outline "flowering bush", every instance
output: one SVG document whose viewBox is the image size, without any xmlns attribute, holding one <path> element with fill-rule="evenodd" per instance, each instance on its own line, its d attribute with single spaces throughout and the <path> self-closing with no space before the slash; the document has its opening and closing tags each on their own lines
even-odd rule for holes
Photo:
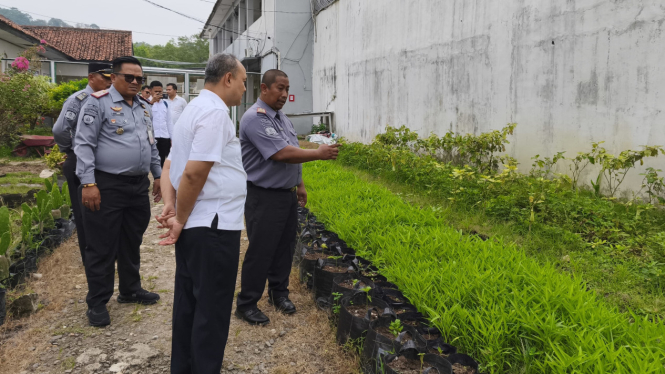
<svg viewBox="0 0 665 374">
<path fill-rule="evenodd" d="M 25 71 L 29 69 L 29 61 L 27 58 L 20 56 L 13 61 L 11 65 L 14 68 L 19 71 Z"/>
<path fill-rule="evenodd" d="M 85 89 L 88 83 L 88 78 L 82 78 L 84 79 L 74 81 L 64 82 L 52 88 L 49 92 L 50 102 L 51 100 L 50 106 L 53 111 L 53 117 L 57 116 L 62 109 L 62 107 L 67 98 L 76 92 Z"/>
<path fill-rule="evenodd" d="M 24 126 L 34 127 L 42 117 L 43 113 L 49 113 L 49 90 L 52 86 L 48 77 L 38 75 L 37 71 L 31 70 L 30 67 L 41 66 L 38 62 L 38 52 L 44 46 L 32 46 L 25 51 L 11 64 L 11 68 L 5 73 L 0 75 L 0 144 L 11 146 L 16 140 L 17 135 Z"/>
</svg>

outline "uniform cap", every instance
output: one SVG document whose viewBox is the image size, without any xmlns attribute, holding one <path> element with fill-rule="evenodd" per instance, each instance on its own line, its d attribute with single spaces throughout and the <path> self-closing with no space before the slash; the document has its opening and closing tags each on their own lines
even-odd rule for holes
<svg viewBox="0 0 665 374">
<path fill-rule="evenodd" d="M 103 75 L 108 78 L 110 78 L 110 75 L 112 71 L 112 65 L 107 63 L 89 63 L 88 66 L 88 73 L 98 73 Z"/>
</svg>

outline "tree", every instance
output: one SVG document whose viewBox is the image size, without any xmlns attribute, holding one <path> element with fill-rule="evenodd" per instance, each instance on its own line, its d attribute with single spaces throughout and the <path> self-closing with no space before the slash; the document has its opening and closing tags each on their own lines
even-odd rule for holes
<svg viewBox="0 0 665 374">
<path fill-rule="evenodd" d="M 0 8 L 0 15 L 1 15 L 20 25 L 37 26 L 66 27 L 73 27 L 73 26 L 58 18 L 52 18 L 47 21 L 40 19 L 33 19 L 32 16 L 17 9 L 18 8 Z M 78 23 L 74 26 L 77 28 L 83 28 L 100 29 L 99 25 L 93 24 Z"/>
<path fill-rule="evenodd" d="M 199 38 L 197 34 L 192 36 L 183 36 L 176 39 L 172 39 L 164 45 L 152 45 L 142 42 L 134 43 L 134 55 L 159 60 L 172 61 L 193 62 L 202 64 L 206 63 L 209 57 L 209 45 L 208 40 Z M 181 66 L 172 65 L 145 60 L 141 60 L 145 66 L 166 67 L 183 67 Z"/>
</svg>

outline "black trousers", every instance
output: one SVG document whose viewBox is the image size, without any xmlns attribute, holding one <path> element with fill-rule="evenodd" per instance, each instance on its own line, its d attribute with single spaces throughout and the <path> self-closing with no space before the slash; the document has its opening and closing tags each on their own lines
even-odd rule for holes
<svg viewBox="0 0 665 374">
<path fill-rule="evenodd" d="M 297 228 L 297 197 L 295 191 L 287 190 L 264 189 L 248 183 L 245 211 L 245 216 L 249 245 L 242 267 L 241 282 L 241 291 L 238 296 L 237 307 L 239 311 L 246 311 L 256 306 L 263 293 L 267 279 L 270 298 L 288 297 L 289 292 L 288 288 Z"/>
<path fill-rule="evenodd" d="M 239 257 L 240 231 L 231 231 L 212 229 L 217 226 L 217 216 L 210 227 L 199 227 L 183 230 L 176 244 L 176 267 L 172 330 L 171 374 L 218 374 L 221 370 L 229 329 Z"/>
<path fill-rule="evenodd" d="M 156 138 L 157 143 L 157 147 L 161 162 L 161 166 L 163 167 L 164 163 L 170 152 L 171 147 L 172 143 L 170 138 Z"/>
<path fill-rule="evenodd" d="M 68 185 L 72 211 L 74 216 L 81 258 L 85 264 L 85 256 L 86 240 L 81 209 L 81 199 L 79 198 L 78 189 L 81 184 L 79 179 L 75 174 L 77 162 L 77 158 L 73 151 L 69 151 L 63 166 L 63 173 L 67 181 Z"/>
<path fill-rule="evenodd" d="M 86 300 L 89 308 L 107 304 L 113 293 L 116 257 L 119 279 L 119 292 L 124 295 L 131 294 L 141 289 L 141 281 L 139 273 L 140 261 L 140 246 L 151 217 L 149 195 L 149 180 L 147 176 L 132 177 L 116 175 L 95 171 L 95 176 L 101 197 L 101 209 L 94 212 L 87 208 L 82 209 L 87 242 L 85 254 L 85 268 L 88 285 L 88 294 Z"/>
</svg>

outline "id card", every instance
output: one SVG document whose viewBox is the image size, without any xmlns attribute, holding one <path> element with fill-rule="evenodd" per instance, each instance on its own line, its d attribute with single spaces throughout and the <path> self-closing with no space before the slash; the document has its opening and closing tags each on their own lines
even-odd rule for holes
<svg viewBox="0 0 665 374">
<path fill-rule="evenodd" d="M 147 123 L 147 127 L 148 137 L 150 145 L 154 145 L 155 143 L 155 137 L 154 135 L 152 121 L 148 120 Z"/>
</svg>

